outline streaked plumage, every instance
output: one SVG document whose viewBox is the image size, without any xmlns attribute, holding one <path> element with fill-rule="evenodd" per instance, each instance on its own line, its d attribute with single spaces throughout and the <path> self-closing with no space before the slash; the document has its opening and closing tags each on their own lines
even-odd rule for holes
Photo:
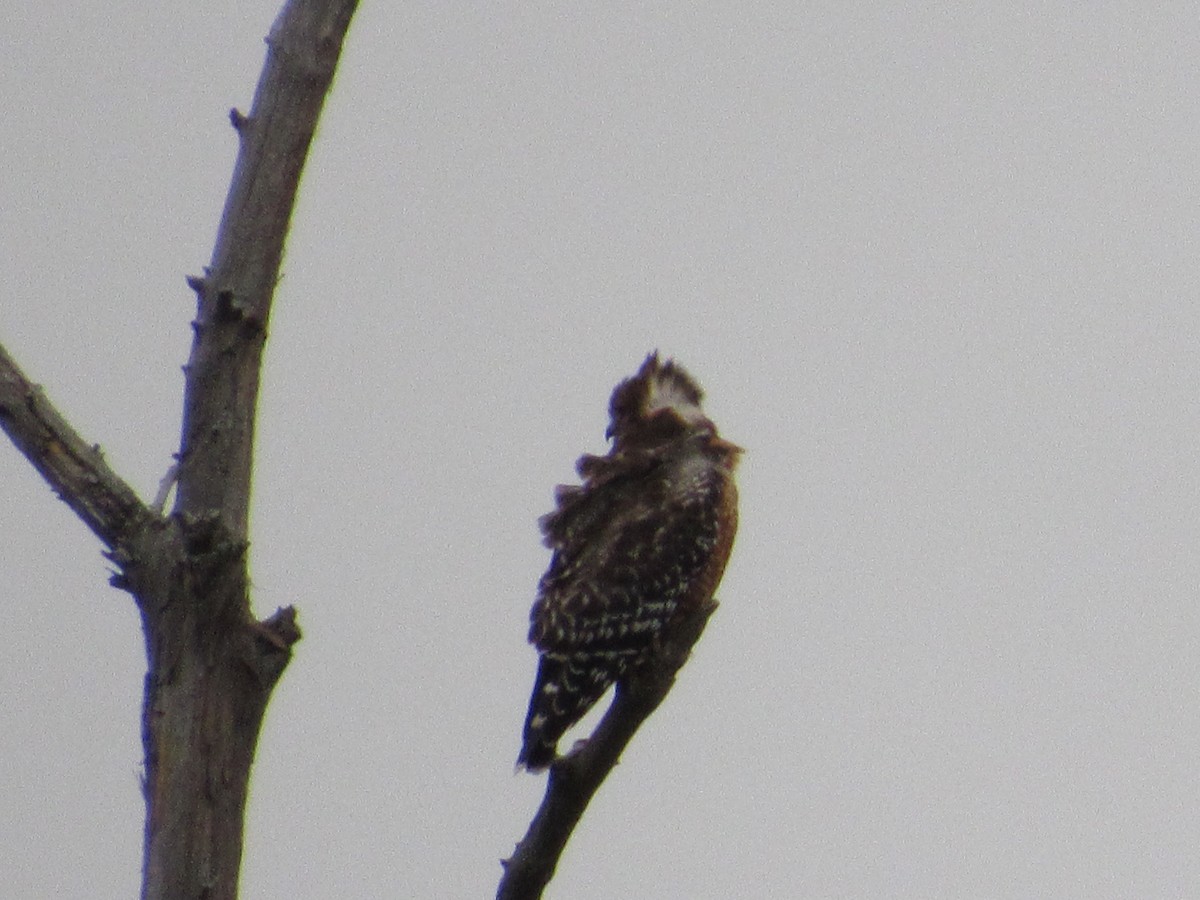
<svg viewBox="0 0 1200 900">
<path fill-rule="evenodd" d="M 583 455 L 576 466 L 583 484 L 558 486 L 556 509 L 539 521 L 546 543 L 554 552 L 532 608 L 529 639 L 540 652 L 539 667 L 524 730 L 524 743 L 517 763 L 535 771 L 554 762 L 558 740 L 612 685 L 650 656 L 656 643 L 678 614 L 710 599 L 724 571 L 737 525 L 737 494 L 732 475 L 741 449 L 723 440 L 701 409 L 702 391 L 689 375 L 671 360 L 661 363 L 656 353 L 647 358 L 636 375 L 617 386 L 611 398 L 608 436 L 614 441 L 607 456 Z"/>
</svg>

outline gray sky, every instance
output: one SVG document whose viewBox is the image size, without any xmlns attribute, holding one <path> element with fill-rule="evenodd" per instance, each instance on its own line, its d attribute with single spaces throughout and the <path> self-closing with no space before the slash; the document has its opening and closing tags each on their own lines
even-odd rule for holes
<svg viewBox="0 0 1200 900">
<path fill-rule="evenodd" d="M 523 639 L 535 584 L 547 560 L 534 524 L 581 452 L 601 450 L 608 391 L 656 346 L 701 379 L 722 432 L 743 445 L 742 528 L 715 618 L 667 705 L 644 728 L 574 836 L 550 896 L 564 898 L 1181 896 L 1200 886 L 1200 681 L 1197 266 L 1200 20 L 1190 4 L 712 4 L 366 3 L 359 13 L 304 183 L 275 309 L 260 416 L 252 559 L 258 613 L 296 603 L 306 635 L 269 711 L 254 776 L 243 880 L 245 898 L 488 897 L 540 797 L 544 779 L 511 773 L 536 658 Z M 276 3 L 12 8 L 1 40 L 0 339 L 117 470 L 150 497 L 175 448 L 192 297 L 183 280 L 207 263 L 236 148 L 227 108 L 248 106 Z M 0 447 L 0 685 L 0 868 L 9 897 L 127 898 L 138 891 L 142 824 L 138 719 L 145 654 L 132 601 L 108 587 L 98 544 L 9 446 Z"/>
</svg>

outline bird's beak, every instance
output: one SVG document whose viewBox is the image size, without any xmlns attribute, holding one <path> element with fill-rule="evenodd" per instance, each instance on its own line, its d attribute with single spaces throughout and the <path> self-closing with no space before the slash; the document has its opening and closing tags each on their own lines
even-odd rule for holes
<svg viewBox="0 0 1200 900">
<path fill-rule="evenodd" d="M 716 449 L 724 451 L 728 453 L 737 454 L 745 453 L 745 449 L 716 435 L 710 442 L 710 446 Z"/>
</svg>

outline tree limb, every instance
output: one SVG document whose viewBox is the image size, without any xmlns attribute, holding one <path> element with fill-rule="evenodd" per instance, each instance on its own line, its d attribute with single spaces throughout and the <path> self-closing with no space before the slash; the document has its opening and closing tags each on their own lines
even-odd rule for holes
<svg viewBox="0 0 1200 900">
<path fill-rule="evenodd" d="M 234 539 L 246 538 L 253 436 L 262 352 L 287 231 L 302 170 L 356 4 L 356 0 L 289 0 L 267 36 L 268 55 L 248 117 L 234 110 L 230 117 L 241 143 L 211 262 L 203 278 L 188 279 L 199 300 L 191 356 L 185 369 L 187 376 L 175 512 L 199 516 L 216 514 Z"/>
<path fill-rule="evenodd" d="M 267 37 L 268 53 L 249 116 L 230 116 L 241 144 L 211 263 L 203 277 L 187 280 L 199 298 L 191 355 L 185 369 L 184 411 L 178 465 L 163 481 L 153 511 L 104 463 L 98 448 L 86 445 L 0 347 L 0 426 L 59 494 L 107 546 L 119 569 L 112 582 L 134 595 L 141 613 L 148 660 L 142 718 L 146 811 L 142 900 L 234 900 L 237 890 L 249 773 L 266 705 L 300 635 L 291 606 L 258 623 L 251 613 L 246 555 L 253 435 L 262 357 L 273 294 L 299 180 L 357 0 L 288 0 Z M 174 477 L 178 486 L 172 514 L 161 514 Z"/>
<path fill-rule="evenodd" d="M 140 602 L 150 664 L 143 713 L 147 800 L 143 900 L 233 900 L 237 894 L 249 773 L 266 705 L 300 635 L 291 606 L 258 623 L 251 614 L 246 556 L 254 430 L 262 359 L 272 300 L 299 181 L 357 0 L 288 0 L 267 37 L 268 52 L 249 115 L 230 114 L 241 145 L 210 263 L 203 278 L 188 279 L 199 301 L 192 349 L 187 365 L 175 502 L 168 529 L 151 529 L 126 571 L 127 583 Z"/>
<path fill-rule="evenodd" d="M 86 443 L 56 410 L 39 386 L 30 382 L 4 348 L 0 345 L 0 427 L 61 498 L 115 555 L 127 555 L 138 532 L 155 516 L 145 507 L 131 487 L 108 466 L 98 446 Z"/>
<path fill-rule="evenodd" d="M 497 900 L 538 900 L 553 876 L 560 857 L 574 829 L 591 800 L 642 723 L 660 706 L 672 687 L 676 677 L 718 605 L 714 599 L 676 623 L 670 638 L 662 643 L 654 657 L 637 672 L 618 683 L 612 703 L 590 738 L 551 766 L 544 800 L 511 858 L 502 861 L 504 872 L 497 893 Z"/>
</svg>

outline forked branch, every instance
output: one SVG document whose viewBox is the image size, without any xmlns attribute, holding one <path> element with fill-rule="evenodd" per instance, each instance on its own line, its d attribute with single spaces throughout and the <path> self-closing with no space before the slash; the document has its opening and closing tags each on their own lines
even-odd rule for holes
<svg viewBox="0 0 1200 900">
<path fill-rule="evenodd" d="M 0 348 L 0 426 L 70 507 L 103 540 L 119 570 L 112 582 L 133 594 L 142 615 L 149 664 L 143 708 L 146 816 L 142 900 L 232 900 L 236 897 L 249 773 L 266 704 L 300 634 L 290 606 L 259 623 L 251 613 L 246 555 L 253 431 L 262 358 L 273 295 L 299 180 L 357 0 L 288 0 L 267 37 L 268 53 L 249 116 L 233 116 L 241 148 L 210 264 L 202 278 L 188 279 L 199 300 L 193 345 L 187 367 L 175 503 L 169 516 L 163 510 L 173 477 L 166 478 L 152 510 L 105 463 L 98 449 L 82 440 Z"/>
</svg>

